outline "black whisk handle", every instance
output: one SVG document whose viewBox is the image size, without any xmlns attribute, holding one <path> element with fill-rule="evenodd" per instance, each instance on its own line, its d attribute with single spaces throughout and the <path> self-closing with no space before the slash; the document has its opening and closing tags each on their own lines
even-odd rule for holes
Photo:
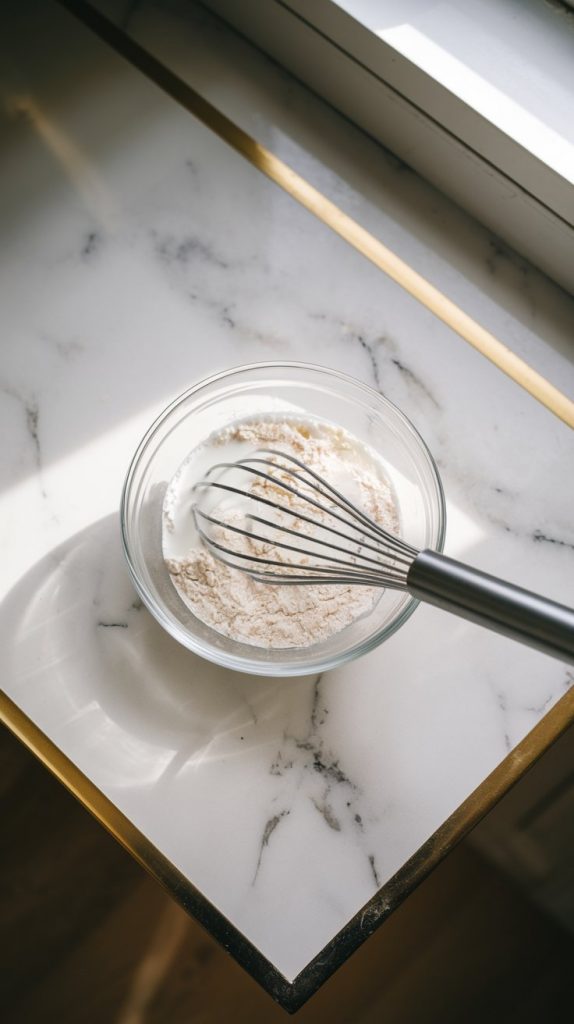
<svg viewBox="0 0 574 1024">
<path fill-rule="evenodd" d="M 408 572 L 407 587 L 412 596 L 528 645 L 567 662 L 574 663 L 574 610 L 430 550 L 424 550 L 417 555 Z"/>
</svg>

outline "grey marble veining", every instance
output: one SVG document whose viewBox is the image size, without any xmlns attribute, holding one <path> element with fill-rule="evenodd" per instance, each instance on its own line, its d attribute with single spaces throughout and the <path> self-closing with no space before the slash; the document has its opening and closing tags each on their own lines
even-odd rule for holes
<svg viewBox="0 0 574 1024">
<path fill-rule="evenodd" d="M 282 358 L 307 359 L 349 372 L 385 393 L 413 420 L 438 460 L 448 499 L 448 553 L 569 603 L 574 603 L 572 437 L 567 428 L 380 273 L 52 3 L 11 4 L 3 46 L 11 57 L 4 81 L 0 259 L 4 342 L 0 371 L 0 423 L 4 438 L 0 505 L 5 536 L 0 624 L 8 693 L 104 792 L 283 973 L 292 979 L 397 870 L 561 697 L 574 679 L 565 665 L 423 606 L 400 632 L 366 658 L 320 677 L 279 681 L 232 674 L 199 660 L 167 637 L 136 598 L 123 563 L 117 519 L 119 495 L 130 456 L 145 429 L 167 402 L 196 379 L 241 362 Z M 407 170 L 193 4 L 130 4 L 127 25 L 220 107 L 286 160 L 565 391 L 574 392 L 571 334 L 574 302 Z"/>
</svg>

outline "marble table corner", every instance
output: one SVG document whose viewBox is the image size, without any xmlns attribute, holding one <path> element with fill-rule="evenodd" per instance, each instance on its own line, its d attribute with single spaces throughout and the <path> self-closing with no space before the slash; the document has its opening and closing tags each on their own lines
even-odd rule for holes
<svg viewBox="0 0 574 1024">
<path fill-rule="evenodd" d="M 0 632 L 7 703 L 29 722 L 29 738 L 81 773 L 82 786 L 125 825 L 141 858 L 150 857 L 185 904 L 284 1006 L 295 1009 L 382 920 L 479 814 L 477 789 L 485 809 L 563 723 L 572 719 L 572 670 L 561 663 L 425 606 L 378 651 L 322 676 L 282 680 L 241 675 L 201 661 L 165 634 L 134 594 L 121 551 L 117 505 L 129 459 L 148 424 L 172 398 L 195 380 L 234 364 L 280 358 L 309 360 L 345 371 L 382 391 L 412 419 L 436 456 L 447 494 L 447 552 L 566 603 L 574 604 L 573 443 L 568 428 L 418 304 L 55 2 L 12 1 L 3 8 L 3 100 L 0 122 L 6 156 L 0 169 L 0 284 L 5 339 L 0 357 L 1 492 L 4 543 Z M 129 6 L 100 3 L 138 42 L 335 201 L 567 393 L 574 393 L 573 300 L 195 3 L 144 3 Z"/>
</svg>

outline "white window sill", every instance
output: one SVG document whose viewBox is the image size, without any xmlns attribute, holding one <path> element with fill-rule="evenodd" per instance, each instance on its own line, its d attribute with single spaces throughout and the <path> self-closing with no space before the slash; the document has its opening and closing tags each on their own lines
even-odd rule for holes
<svg viewBox="0 0 574 1024">
<path fill-rule="evenodd" d="M 203 0 L 282 64 L 567 288 L 574 290 L 574 16 L 553 0 L 434 0 L 271 0 Z"/>
</svg>

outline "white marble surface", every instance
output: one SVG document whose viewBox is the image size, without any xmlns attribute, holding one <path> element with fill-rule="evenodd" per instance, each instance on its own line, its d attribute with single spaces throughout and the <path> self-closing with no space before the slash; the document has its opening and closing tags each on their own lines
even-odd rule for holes
<svg viewBox="0 0 574 1024">
<path fill-rule="evenodd" d="M 403 629 L 372 655 L 320 679 L 275 680 L 230 674 L 195 658 L 164 634 L 135 598 L 121 555 L 117 511 L 125 469 L 142 432 L 166 403 L 193 381 L 217 369 L 257 359 L 300 358 L 343 369 L 379 388 L 414 420 L 438 459 L 448 499 L 447 552 L 568 603 L 574 603 L 573 442 L 569 430 L 376 270 L 52 3 L 4 5 L 0 283 L 3 333 L 0 377 L 2 569 L 1 644 L 7 693 L 289 980 L 301 970 L 562 696 L 573 678 L 565 665 L 422 606 Z M 200 10 L 174 4 L 137 6 L 128 27 L 188 75 L 193 83 L 570 394 L 574 392 L 571 340 L 574 303 L 413 175 Z"/>
</svg>

